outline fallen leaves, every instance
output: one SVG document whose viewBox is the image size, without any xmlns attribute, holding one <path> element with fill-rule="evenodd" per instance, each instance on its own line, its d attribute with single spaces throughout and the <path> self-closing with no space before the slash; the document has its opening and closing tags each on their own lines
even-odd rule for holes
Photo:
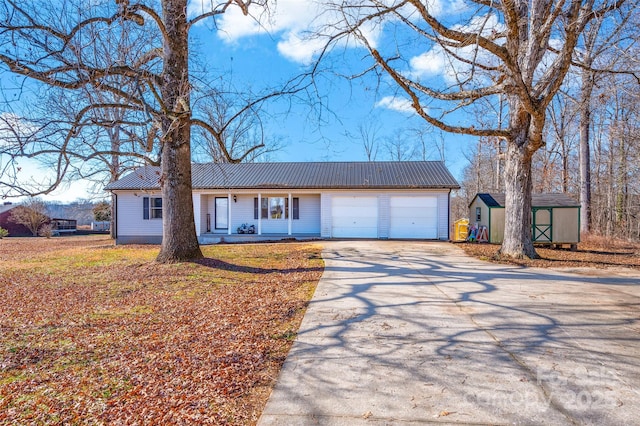
<svg viewBox="0 0 640 426">
<path fill-rule="evenodd" d="M 3 305 L 0 315 L 0 422 L 60 424 L 77 422 L 97 424 L 252 424 L 257 420 L 295 335 L 305 309 L 323 269 L 318 246 L 304 244 L 234 245 L 204 247 L 205 261 L 161 266 L 153 261 L 158 249 L 152 246 L 112 246 L 95 237 L 54 238 L 59 243 L 56 248 L 43 239 L 4 239 L 0 245 L 0 295 Z"/>
<path fill-rule="evenodd" d="M 499 256 L 498 251 L 501 246 L 493 244 L 463 243 L 457 245 L 470 255 L 487 261 L 533 267 L 552 268 L 570 267 L 575 268 L 586 267 L 603 269 L 624 267 L 636 269 L 640 269 L 640 244 L 636 243 L 623 242 L 615 240 L 606 240 L 599 238 L 590 238 L 589 240 L 579 243 L 577 252 L 566 249 L 554 249 L 542 247 L 535 247 L 540 259 L 512 259 Z"/>
</svg>

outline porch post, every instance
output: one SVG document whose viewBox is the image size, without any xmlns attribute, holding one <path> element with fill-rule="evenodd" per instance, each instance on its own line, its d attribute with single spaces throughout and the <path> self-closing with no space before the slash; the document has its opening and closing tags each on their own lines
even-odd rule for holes
<svg viewBox="0 0 640 426">
<path fill-rule="evenodd" d="M 261 210 L 261 193 L 258 193 L 258 235 L 260 235 L 262 234 L 261 229 L 261 215 L 262 217 Z"/>
<path fill-rule="evenodd" d="M 229 191 L 228 196 L 228 218 L 227 222 L 228 228 L 228 235 L 231 235 L 232 231 L 231 226 L 231 200 L 231 194 Z"/>
<path fill-rule="evenodd" d="M 288 235 L 292 235 L 292 196 L 290 192 L 288 195 Z"/>
</svg>

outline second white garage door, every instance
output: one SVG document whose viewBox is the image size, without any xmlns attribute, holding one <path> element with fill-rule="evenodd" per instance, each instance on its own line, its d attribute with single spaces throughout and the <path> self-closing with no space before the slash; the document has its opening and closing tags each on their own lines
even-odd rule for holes
<svg viewBox="0 0 640 426">
<path fill-rule="evenodd" d="M 378 201 L 377 197 L 334 196 L 332 199 L 332 237 L 337 238 L 377 238 L 378 234 Z"/>
<path fill-rule="evenodd" d="M 438 234 L 438 206 L 437 197 L 420 197 L 392 196 L 390 199 L 390 219 L 389 238 L 437 239 Z"/>
</svg>

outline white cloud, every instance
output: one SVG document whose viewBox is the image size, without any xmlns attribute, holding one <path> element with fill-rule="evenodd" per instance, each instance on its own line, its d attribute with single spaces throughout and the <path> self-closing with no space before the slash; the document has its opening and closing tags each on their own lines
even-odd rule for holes
<svg viewBox="0 0 640 426">
<path fill-rule="evenodd" d="M 445 55 L 441 48 L 434 48 L 413 58 L 411 58 L 409 63 L 411 71 L 411 75 L 417 77 L 421 77 L 441 74 L 445 68 Z"/>
<path fill-rule="evenodd" d="M 442 76 L 446 83 L 451 84 L 467 79 L 472 72 L 479 72 L 470 63 L 459 61 L 449 54 L 439 45 L 434 45 L 431 49 L 410 59 L 409 64 L 409 69 L 406 75 L 410 78 L 418 80 L 438 75 Z M 500 23 L 494 14 L 482 16 L 474 16 L 467 25 L 454 25 L 452 29 L 468 32 L 480 32 L 485 36 L 496 34 L 504 30 L 504 25 Z M 460 57 L 478 64 L 489 65 L 496 61 L 492 54 L 474 45 L 451 50 Z"/>
<path fill-rule="evenodd" d="M 219 37 L 227 43 L 237 43 L 243 38 L 267 34 L 276 40 L 279 53 L 286 58 L 297 63 L 308 64 L 316 57 L 324 46 L 328 38 L 340 31 L 343 15 L 329 7 L 327 0 L 279 0 L 269 4 L 268 9 L 254 4 L 249 8 L 250 16 L 243 15 L 239 7 L 232 4 L 225 13 L 219 16 L 216 23 Z M 449 14 L 461 13 L 466 7 L 462 0 L 426 0 L 430 13 L 438 17 Z M 373 47 L 377 46 L 383 31 L 383 25 L 371 21 L 360 28 L 362 33 Z M 218 2 L 209 0 L 190 0 L 188 14 L 192 18 L 203 12 L 209 11 Z M 350 21 L 355 21 L 360 17 L 355 15 L 374 11 L 373 5 L 377 2 L 363 2 L 364 8 L 353 8 L 348 11 L 357 14 L 350 17 Z M 401 12 L 412 20 L 421 20 L 415 9 L 405 6 L 406 11 Z M 342 40 L 339 46 L 355 47 L 359 44 L 355 37 Z M 399 0 L 380 0 L 384 4 L 391 5 L 396 4 Z M 315 37 L 311 35 L 318 31 L 322 33 L 323 37 Z"/>
<path fill-rule="evenodd" d="M 404 113 L 415 113 L 415 109 L 413 108 L 412 103 L 408 99 L 400 98 L 393 96 L 386 96 L 376 102 L 375 107 L 384 108 Z"/>
</svg>

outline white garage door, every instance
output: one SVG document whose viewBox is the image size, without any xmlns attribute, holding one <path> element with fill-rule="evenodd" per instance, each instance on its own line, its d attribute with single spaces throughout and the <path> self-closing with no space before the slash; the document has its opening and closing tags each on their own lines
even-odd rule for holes
<svg viewBox="0 0 640 426">
<path fill-rule="evenodd" d="M 420 197 L 394 196 L 390 198 L 390 225 L 389 234 L 390 238 L 436 239 L 438 235 L 438 208 L 437 197 Z"/>
<path fill-rule="evenodd" d="M 332 236 L 336 238 L 377 238 L 378 234 L 378 202 L 377 197 L 348 197 L 344 196 L 336 197 L 332 197 Z"/>
</svg>

